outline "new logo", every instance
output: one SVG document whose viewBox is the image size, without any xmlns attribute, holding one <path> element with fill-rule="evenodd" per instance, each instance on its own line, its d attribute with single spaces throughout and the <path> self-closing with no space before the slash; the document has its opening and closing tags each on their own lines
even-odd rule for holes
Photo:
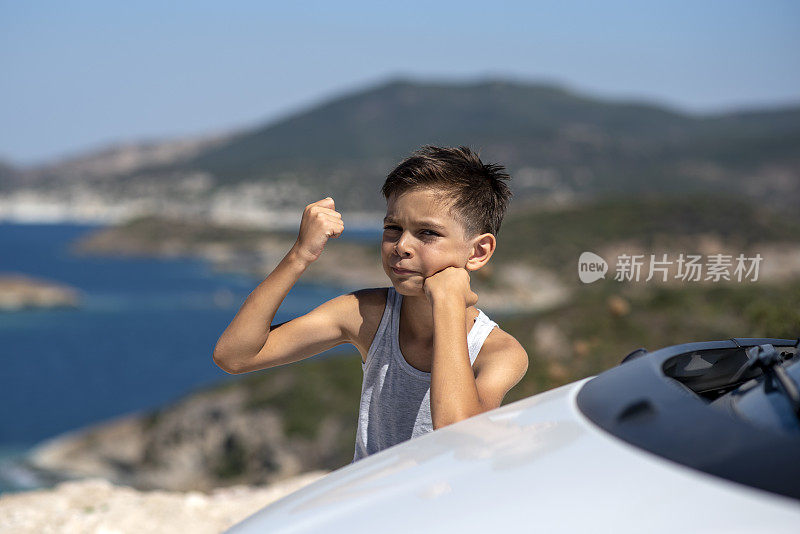
<svg viewBox="0 0 800 534">
<path fill-rule="evenodd" d="M 578 263 L 578 275 L 581 281 L 586 284 L 591 283 L 605 277 L 608 270 L 608 264 L 604 259 L 595 253 L 586 251 L 580 255 Z"/>
</svg>

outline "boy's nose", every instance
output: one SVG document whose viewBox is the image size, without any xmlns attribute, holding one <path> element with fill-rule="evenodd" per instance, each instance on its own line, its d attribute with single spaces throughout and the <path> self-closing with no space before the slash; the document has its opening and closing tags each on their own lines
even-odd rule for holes
<svg viewBox="0 0 800 534">
<path fill-rule="evenodd" d="M 405 239 L 401 238 L 396 242 L 395 247 L 395 253 L 400 256 L 410 256 L 411 254 L 410 248 L 408 247 Z"/>
</svg>

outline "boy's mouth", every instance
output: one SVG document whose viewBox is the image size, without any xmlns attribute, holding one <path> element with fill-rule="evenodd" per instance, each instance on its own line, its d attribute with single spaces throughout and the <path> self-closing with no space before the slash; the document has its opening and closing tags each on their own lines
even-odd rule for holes
<svg viewBox="0 0 800 534">
<path fill-rule="evenodd" d="M 392 271 L 396 274 L 401 275 L 406 275 L 417 274 L 416 272 L 402 269 L 398 269 L 394 267 L 391 267 Z"/>
</svg>

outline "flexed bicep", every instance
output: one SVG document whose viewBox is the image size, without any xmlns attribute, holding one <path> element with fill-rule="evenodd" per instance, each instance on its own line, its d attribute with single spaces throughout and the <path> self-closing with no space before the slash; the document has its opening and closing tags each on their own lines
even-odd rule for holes
<svg viewBox="0 0 800 534">
<path fill-rule="evenodd" d="M 357 306 L 356 298 L 351 294 L 345 294 L 325 302 L 306 314 L 282 323 L 271 325 L 266 342 L 254 357 L 247 360 L 237 369 L 237 374 L 245 373 L 299 361 L 318 354 L 343 343 L 352 342 L 350 330 L 347 326 L 348 318 L 352 317 L 353 311 Z"/>
</svg>

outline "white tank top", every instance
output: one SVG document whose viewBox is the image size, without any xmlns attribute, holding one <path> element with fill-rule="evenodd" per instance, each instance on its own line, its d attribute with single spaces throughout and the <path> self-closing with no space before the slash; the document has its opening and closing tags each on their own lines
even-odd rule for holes
<svg viewBox="0 0 800 534">
<path fill-rule="evenodd" d="M 389 286 L 384 313 L 367 355 L 366 362 L 362 362 L 363 378 L 354 457 L 352 462 L 433 430 L 430 409 L 430 373 L 419 370 L 408 363 L 401 353 L 399 345 L 399 324 L 402 296 Z M 479 313 L 467 336 L 467 341 L 470 363 L 473 364 L 486 338 L 496 324 L 479 309 Z"/>
</svg>

